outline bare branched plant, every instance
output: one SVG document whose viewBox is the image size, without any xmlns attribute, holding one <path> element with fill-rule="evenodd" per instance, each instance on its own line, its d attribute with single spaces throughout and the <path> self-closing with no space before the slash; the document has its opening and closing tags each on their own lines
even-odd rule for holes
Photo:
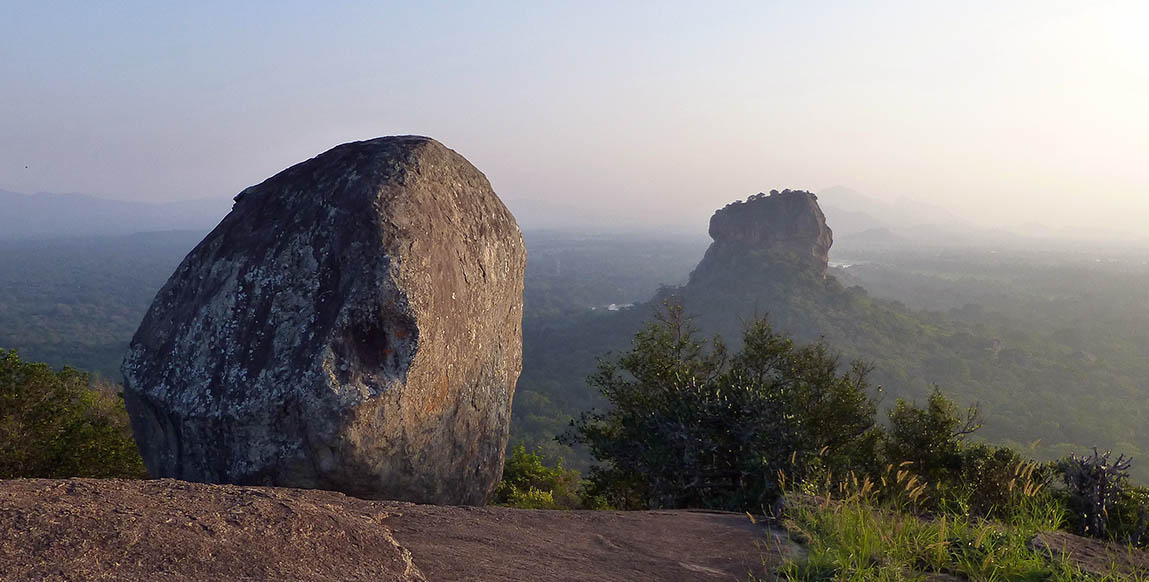
<svg viewBox="0 0 1149 582">
<path fill-rule="evenodd" d="M 1132 459 L 1121 455 L 1116 460 L 1110 460 L 1111 452 L 1099 453 L 1095 447 L 1091 456 L 1072 455 L 1063 463 L 1062 474 L 1069 491 L 1071 508 L 1077 513 L 1082 534 L 1102 538 L 1109 535 L 1109 525 L 1110 512 L 1117 504 L 1122 492 L 1127 485 Z"/>
</svg>

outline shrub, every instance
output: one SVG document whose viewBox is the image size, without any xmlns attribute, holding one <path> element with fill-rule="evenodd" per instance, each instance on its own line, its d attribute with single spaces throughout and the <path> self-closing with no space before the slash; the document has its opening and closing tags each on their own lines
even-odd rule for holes
<svg viewBox="0 0 1149 582">
<path fill-rule="evenodd" d="M 564 469 L 560 458 L 553 467 L 547 466 L 541 452 L 528 452 L 523 444 L 518 444 L 513 450 L 504 467 L 503 478 L 496 490 L 495 503 L 521 508 L 536 509 L 571 509 L 583 507 L 585 503 L 579 492 L 581 478 L 577 471 Z"/>
<path fill-rule="evenodd" d="M 555 501 L 552 491 L 543 491 L 532 487 L 525 491 L 515 489 L 511 489 L 503 504 L 512 507 L 523 509 L 559 509 Z"/>
<path fill-rule="evenodd" d="M 1149 498 L 1149 489 L 1143 487 L 1127 486 L 1120 491 L 1115 504 L 1109 511 L 1110 520 L 1108 525 L 1110 538 L 1125 544 L 1144 547 L 1149 544 Z"/>
<path fill-rule="evenodd" d="M 980 428 L 978 407 L 974 405 L 963 410 L 936 388 L 924 408 L 900 399 L 889 413 L 889 423 L 884 448 L 890 462 L 905 467 L 928 485 L 920 499 L 922 507 L 929 510 L 982 517 L 1007 515 L 1015 511 L 1018 503 L 1049 486 L 1055 472 L 1051 466 L 1028 460 L 1010 448 L 966 442 L 966 438 Z"/>
<path fill-rule="evenodd" d="M 993 517 L 1012 514 L 1020 501 L 1047 490 L 1054 476 L 1053 468 L 1049 465 L 1026 459 L 1011 448 L 979 444 L 965 446 L 961 452 L 961 467 L 957 483 L 942 484 L 950 486 L 953 498 L 961 499 L 973 514 L 982 517 Z"/>
<path fill-rule="evenodd" d="M 47 364 L 21 362 L 15 351 L 0 351 L 0 478 L 35 477 L 57 478 L 78 477 L 115 477 L 144 478 L 146 473 L 131 432 L 129 421 L 122 400 L 111 385 L 93 382 L 88 375 L 67 367 L 54 372 Z"/>
<path fill-rule="evenodd" d="M 858 363 L 842 374 L 838 369 L 838 359 L 823 345 L 796 347 L 789 337 L 773 332 L 766 320 L 756 320 L 745 330 L 743 351 L 731 356 L 719 338 L 706 347 L 680 306 L 670 302 L 656 320 L 636 335 L 633 349 L 616 360 L 603 362 L 590 380 L 612 405 L 609 410 L 584 413 L 565 437 L 568 442 L 586 444 L 599 464 L 591 469 L 591 491 L 605 496 L 612 505 L 623 508 L 692 507 L 721 509 L 762 510 L 779 494 L 778 476 L 782 470 L 800 480 L 814 463 L 829 472 L 876 466 L 876 407 L 869 395 L 868 368 Z"/>
<path fill-rule="evenodd" d="M 889 425 L 885 442 L 886 456 L 893 462 L 912 462 L 914 471 L 923 478 L 931 482 L 956 482 L 962 466 L 962 441 L 979 427 L 977 407 L 971 407 L 962 415 L 953 401 L 935 388 L 923 409 L 900 398 L 889 413 Z"/>
</svg>

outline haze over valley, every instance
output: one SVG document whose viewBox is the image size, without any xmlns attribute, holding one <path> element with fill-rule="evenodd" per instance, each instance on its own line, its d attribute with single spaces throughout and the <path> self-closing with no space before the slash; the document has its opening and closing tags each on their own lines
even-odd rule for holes
<svg viewBox="0 0 1149 582">
<path fill-rule="evenodd" d="M 1119 581 L 1149 571 L 1149 86 L 1149 2 L 1029 1 L 986 3 L 859 2 L 577 3 L 272 3 L 158 5 L 131 2 L 9 5 L 0 24 L 0 515 L 0 578 L 485 580 L 909 579 Z"/>
<path fill-rule="evenodd" d="M 778 328 L 806 342 L 824 338 L 847 359 L 860 357 L 874 365 L 888 407 L 899 396 L 920 399 L 936 384 L 964 401 L 981 402 L 986 409 L 985 437 L 1027 445 L 1040 438 L 1039 453 L 1050 458 L 1097 445 L 1136 454 L 1149 444 L 1138 428 L 1146 393 L 1149 316 L 1141 291 L 1149 286 L 1149 254 L 1134 248 L 1001 234 L 996 240 L 982 231 L 955 226 L 948 236 L 927 236 L 926 223 L 906 228 L 890 206 L 874 205 L 867 213 L 827 207 L 827 222 L 835 233 L 829 275 L 852 306 L 837 316 L 820 304 L 819 289 L 776 282 L 772 292 L 750 271 L 725 275 L 720 290 L 685 300 L 703 330 L 732 338 L 751 314 L 769 315 Z M 610 226 L 531 229 L 524 223 L 528 254 L 524 319 L 525 364 L 514 411 L 512 442 L 524 441 L 582 467 L 584 456 L 553 441 L 571 418 L 598 401 L 584 382 L 601 355 L 627 348 L 629 336 L 678 285 L 685 285 L 711 239 L 688 232 L 614 229 Z M 0 241 L 0 288 L 7 299 L 0 306 L 0 343 L 34 360 L 81 367 L 116 381 L 126 344 L 159 286 L 206 231 L 199 229 Z M 834 318 L 873 319 L 861 337 Z M 839 188 L 818 197 L 822 199 L 871 199 Z M 131 231 L 134 224 L 127 215 L 111 223 Z M 848 223 L 841 235 L 832 220 L 836 214 Z M 187 215 L 183 226 L 194 227 L 199 216 Z M 925 336 L 939 343 L 921 352 Z M 875 337 L 872 326 L 893 324 Z M 108 205 L 114 211 L 139 207 Z M 33 213 L 22 222 L 36 224 Z"/>
</svg>

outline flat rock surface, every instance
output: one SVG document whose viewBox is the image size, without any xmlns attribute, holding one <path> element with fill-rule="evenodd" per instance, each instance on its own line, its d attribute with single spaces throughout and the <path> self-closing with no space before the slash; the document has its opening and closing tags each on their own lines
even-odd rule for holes
<svg viewBox="0 0 1149 582">
<path fill-rule="evenodd" d="M 752 523 L 746 514 L 681 510 L 628 512 L 519 510 L 494 507 L 478 508 L 409 505 L 394 506 L 385 522 L 392 529 L 397 540 L 411 551 L 415 561 L 431 581 L 631 581 L 644 580 L 719 581 L 748 580 L 751 572 L 763 578 L 764 560 L 773 568 L 784 553 L 798 551 L 789 541 L 766 528 Z"/>
<path fill-rule="evenodd" d="M 1076 564 L 1082 571 L 1102 577 L 1112 574 L 1143 574 L 1149 571 L 1149 552 L 1137 549 L 1132 549 L 1123 545 L 1078 536 L 1062 531 L 1040 533 L 1031 543 L 1035 547 L 1049 552 L 1057 559 L 1066 559 Z"/>
<path fill-rule="evenodd" d="M 527 581 L 746 580 L 750 572 L 762 575 L 764 558 L 772 567 L 793 545 L 741 514 L 682 511 L 620 512 L 574 512 L 434 506 L 382 501 L 366 501 L 327 491 L 200 484 L 169 480 L 139 481 L 74 479 L 0 481 L 0 580 L 333 580 Z"/>
<path fill-rule="evenodd" d="M 416 581 L 425 580 L 382 522 L 388 515 L 386 506 L 324 491 L 208 485 L 169 480 L 139 481 L 75 479 L 69 480 L 0 480 L 0 580 L 134 580 L 193 581 L 207 580 Z"/>
</svg>

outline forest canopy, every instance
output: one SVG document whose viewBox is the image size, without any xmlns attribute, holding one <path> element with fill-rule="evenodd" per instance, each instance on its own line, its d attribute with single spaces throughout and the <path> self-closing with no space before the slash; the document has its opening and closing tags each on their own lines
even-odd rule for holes
<svg viewBox="0 0 1149 582">
<path fill-rule="evenodd" d="M 89 375 L 68 367 L 54 370 L 46 364 L 21 361 L 16 351 L 0 351 L 0 479 L 23 477 L 61 478 L 76 477 L 115 477 L 144 478 L 146 473 L 132 434 L 122 399 L 111 384 L 92 381 Z"/>
</svg>

